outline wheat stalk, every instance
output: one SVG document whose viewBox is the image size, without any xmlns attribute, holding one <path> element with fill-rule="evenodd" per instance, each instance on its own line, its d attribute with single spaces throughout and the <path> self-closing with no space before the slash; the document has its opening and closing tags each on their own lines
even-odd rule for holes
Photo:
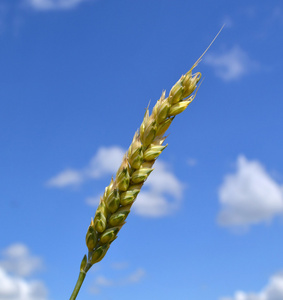
<svg viewBox="0 0 283 300">
<path fill-rule="evenodd" d="M 135 134 L 128 150 L 125 154 L 115 177 L 106 188 L 102 196 L 94 217 L 91 221 L 86 234 L 86 245 L 88 249 L 88 256 L 85 255 L 81 263 L 79 277 L 70 299 L 75 300 L 88 270 L 96 263 L 102 260 L 106 254 L 111 244 L 117 237 L 118 233 L 124 224 L 134 202 L 144 183 L 152 171 L 154 163 L 161 153 L 168 146 L 163 144 L 166 138 L 165 134 L 176 115 L 182 113 L 195 98 L 197 91 L 197 85 L 200 80 L 201 76 L 200 72 L 193 74 L 193 70 L 198 64 L 203 56 L 212 44 L 219 34 L 223 27 L 222 27 L 209 46 L 188 72 L 180 78 L 170 91 L 169 96 L 165 99 L 165 90 L 162 94 L 160 98 L 154 106 L 151 115 L 147 107 L 141 126 Z"/>
</svg>

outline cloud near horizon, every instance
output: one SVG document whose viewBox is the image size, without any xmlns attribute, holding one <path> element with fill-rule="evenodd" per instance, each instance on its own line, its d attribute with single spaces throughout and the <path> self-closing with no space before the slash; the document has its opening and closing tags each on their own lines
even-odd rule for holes
<svg viewBox="0 0 283 300">
<path fill-rule="evenodd" d="M 242 155 L 237 158 L 237 169 L 235 173 L 226 175 L 218 192 L 221 209 L 218 218 L 218 223 L 223 226 L 230 227 L 240 227 L 247 228 L 248 226 L 262 222 L 270 222 L 275 216 L 283 213 L 283 188 L 269 175 L 259 161 L 249 161 Z"/>
<path fill-rule="evenodd" d="M 184 184 L 180 181 L 170 169 L 168 164 L 159 159 L 154 166 L 154 172 L 150 175 L 138 197 L 133 209 L 136 214 L 149 217 L 161 217 L 175 212 L 180 206 L 184 188 Z M 111 147 L 101 147 L 86 166 L 79 170 L 71 169 L 67 169 L 61 172 L 47 181 L 47 186 L 51 187 L 60 188 L 71 186 L 78 186 L 91 179 L 100 179 L 107 175 L 114 176 L 119 167 L 126 150 L 116 146 Z M 93 206 L 97 206 L 101 194 L 86 199 L 86 204 Z"/>
<path fill-rule="evenodd" d="M 25 245 L 21 244 L 14 244 L 1 251 L 3 258 L 0 262 L 0 300 L 47 300 L 47 289 L 42 281 L 37 280 L 33 280 L 24 278 L 34 273 L 38 270 L 42 268 L 42 260 L 38 257 L 31 255 L 29 249 Z"/>
<path fill-rule="evenodd" d="M 260 291 L 256 293 L 254 292 L 245 292 L 240 290 L 235 292 L 234 296 L 230 297 L 223 297 L 218 300 L 278 300 L 283 299 L 283 272 L 279 272 L 271 277 L 269 281 L 265 287 Z"/>
<path fill-rule="evenodd" d="M 220 54 L 212 53 L 208 53 L 204 58 L 204 63 L 213 67 L 216 75 L 225 81 L 229 81 L 236 80 L 242 77 L 250 72 L 259 68 L 259 64 L 255 61 L 251 60 L 247 53 L 237 45 L 236 45 L 229 50 L 225 52 Z"/>
</svg>

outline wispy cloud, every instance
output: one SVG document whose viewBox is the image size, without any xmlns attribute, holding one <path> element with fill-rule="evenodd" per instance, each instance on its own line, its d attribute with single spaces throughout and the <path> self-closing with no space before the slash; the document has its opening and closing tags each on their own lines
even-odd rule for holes
<svg viewBox="0 0 283 300">
<path fill-rule="evenodd" d="M 261 291 L 257 292 L 245 292 L 240 290 L 235 292 L 234 296 L 230 297 L 223 297 L 219 299 L 222 300 L 278 300 L 283 299 L 283 272 L 279 272 L 281 273 L 276 274 L 270 278 L 268 283 L 267 284 Z"/>
<path fill-rule="evenodd" d="M 6 17 L 8 9 L 6 4 L 2 3 L 0 3 L 0 34 L 1 34 L 5 31 L 6 23 Z"/>
<path fill-rule="evenodd" d="M 229 28 L 233 27 L 234 23 L 231 16 L 227 15 L 226 15 L 223 20 L 222 24 L 225 24 L 225 28 Z"/>
<path fill-rule="evenodd" d="M 127 262 L 113 262 L 111 265 L 111 267 L 115 270 L 121 270 L 125 269 L 129 267 L 129 263 Z"/>
<path fill-rule="evenodd" d="M 102 191 L 101 193 L 95 196 L 87 197 L 85 201 L 88 205 L 97 207 L 100 201 L 100 198 L 102 194 Z"/>
<path fill-rule="evenodd" d="M 274 8 L 271 15 L 271 21 L 279 21 L 282 25 L 283 21 L 283 11 L 282 7 L 278 6 L 274 7 Z"/>
<path fill-rule="evenodd" d="M 141 281 L 144 277 L 146 273 L 144 269 L 140 268 L 138 268 L 127 276 L 121 278 L 120 276 L 118 279 L 110 279 L 106 277 L 101 275 L 96 277 L 90 289 L 90 292 L 96 294 L 100 293 L 102 288 L 109 287 L 107 288 L 112 287 L 125 286 L 137 283 Z"/>
<path fill-rule="evenodd" d="M 0 262 L 0 300 L 47 300 L 47 290 L 43 282 L 36 280 L 31 280 L 24 278 L 30 275 L 42 267 L 42 262 L 40 258 L 32 256 L 29 250 L 25 245 L 21 244 L 14 244 L 7 248 L 2 251 L 3 258 Z"/>
<path fill-rule="evenodd" d="M 41 11 L 56 10 L 64 10 L 71 9 L 76 7 L 84 2 L 91 1 L 89 0 L 23 0 L 23 5 L 27 7 L 29 7 L 35 10 Z"/>
<path fill-rule="evenodd" d="M 198 165 L 197 164 L 197 160 L 194 158 L 191 158 L 187 159 L 187 164 L 191 167 Z"/>
<path fill-rule="evenodd" d="M 71 169 L 66 169 L 58 174 L 47 181 L 47 186 L 60 188 L 68 186 L 76 186 L 82 183 L 84 179 L 84 172 Z"/>
<path fill-rule="evenodd" d="M 251 59 L 247 53 L 238 46 L 234 46 L 230 50 L 220 54 L 215 54 L 217 53 L 212 54 L 208 53 L 204 59 L 205 63 L 213 67 L 216 75 L 225 81 L 229 81 L 236 80 L 249 73 L 250 72 L 259 68 L 259 64 Z"/>
<path fill-rule="evenodd" d="M 136 214 L 144 216 L 157 217 L 165 216 L 174 212 L 180 207 L 184 186 L 164 161 L 158 160 L 154 166 L 155 170 L 150 176 L 139 195 L 133 209 Z M 47 181 L 47 186 L 52 187 L 61 188 L 69 186 L 77 186 L 90 179 L 98 179 L 102 178 L 106 175 L 115 175 L 115 174 L 121 163 L 125 150 L 117 146 L 110 147 L 101 147 L 87 165 L 83 168 L 78 170 L 72 169 L 66 169 Z M 93 206 L 97 206 L 101 194 L 86 198 L 86 203 Z"/>
<path fill-rule="evenodd" d="M 110 147 L 101 147 L 94 156 L 91 160 L 84 168 L 77 170 L 69 168 L 61 172 L 53 177 L 46 182 L 47 186 L 61 188 L 69 186 L 77 186 L 90 179 L 98 179 L 104 176 L 109 174 L 114 175 L 118 168 L 121 163 L 125 150 L 120 147 L 116 146 Z"/>
<path fill-rule="evenodd" d="M 275 182 L 272 178 L 258 161 L 249 161 L 243 156 L 239 156 L 237 162 L 237 169 L 235 173 L 226 175 L 222 184 L 219 189 L 219 199 L 221 206 L 221 210 L 218 216 L 218 221 L 221 226 L 239 226 L 245 228 L 252 224 L 269 221 L 278 214 L 282 214 L 283 210 L 283 199 L 282 186 Z"/>
<path fill-rule="evenodd" d="M 41 269 L 42 269 L 43 265 L 42 260 L 38 257 L 32 256 L 28 248 L 23 244 L 13 244 L 7 248 L 2 251 L 3 258 L 0 262 L 0 267 L 4 268 L 7 271 L 19 276 L 28 276 Z"/>
</svg>

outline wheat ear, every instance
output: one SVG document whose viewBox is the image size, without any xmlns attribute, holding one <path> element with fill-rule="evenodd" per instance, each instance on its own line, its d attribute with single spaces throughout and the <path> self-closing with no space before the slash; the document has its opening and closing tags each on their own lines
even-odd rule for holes
<svg viewBox="0 0 283 300">
<path fill-rule="evenodd" d="M 158 157 L 167 145 L 163 145 L 165 139 L 164 135 L 176 115 L 184 111 L 193 100 L 196 94 L 192 95 L 201 77 L 201 73 L 192 74 L 192 69 L 177 82 L 170 91 L 169 97 L 165 98 L 165 92 L 163 92 L 161 97 L 157 102 L 153 109 L 151 116 L 147 107 L 143 121 L 139 129 L 135 134 L 132 142 L 128 150 L 125 154 L 121 164 L 116 174 L 115 180 L 112 178 L 110 184 L 106 187 L 94 217 L 91 222 L 86 235 L 86 244 L 89 250 L 88 257 L 83 259 L 81 270 L 87 272 L 92 265 L 100 261 L 105 255 L 109 248 L 111 243 L 116 239 L 119 231 L 124 224 L 134 202 L 148 176 L 153 170 L 152 166 Z"/>
<path fill-rule="evenodd" d="M 196 87 L 201 77 L 201 73 L 192 74 L 193 70 L 200 60 L 200 58 L 187 73 L 181 77 L 178 81 L 172 88 L 167 99 L 164 91 L 155 105 L 150 116 L 148 107 L 147 108 L 141 125 L 139 129 L 135 134 L 131 144 L 123 159 L 114 179 L 112 178 L 110 183 L 105 189 L 94 217 L 89 225 L 86 236 L 86 243 L 88 250 L 88 256 L 85 255 L 81 263 L 79 279 L 70 300 L 75 299 L 87 272 L 94 264 L 102 260 L 123 225 L 139 192 L 149 175 L 153 170 L 154 163 L 161 153 L 168 145 L 163 145 L 166 138 L 164 135 L 168 129 L 176 115 L 184 111 L 196 96 Z"/>
<path fill-rule="evenodd" d="M 201 76 L 200 72 L 193 74 L 193 70 L 197 65 L 223 29 L 224 24 L 208 47 L 187 73 L 181 77 L 171 89 L 168 97 L 165 99 L 165 90 L 153 108 L 151 116 L 147 107 L 141 126 L 135 134 L 131 144 L 123 159 L 114 179 L 112 178 L 110 184 L 106 187 L 99 204 L 94 217 L 91 221 L 86 234 L 86 245 L 88 249 L 88 256 L 85 255 L 81 263 L 79 276 L 72 294 L 69 300 L 75 300 L 88 271 L 94 264 L 102 260 L 106 254 L 111 244 L 117 237 L 118 233 L 124 224 L 133 204 L 145 181 L 153 170 L 153 166 L 160 153 L 168 146 L 163 144 L 166 138 L 165 134 L 172 122 L 175 116 L 183 112 L 194 99 L 198 90 L 197 85 L 200 80 Z"/>
</svg>

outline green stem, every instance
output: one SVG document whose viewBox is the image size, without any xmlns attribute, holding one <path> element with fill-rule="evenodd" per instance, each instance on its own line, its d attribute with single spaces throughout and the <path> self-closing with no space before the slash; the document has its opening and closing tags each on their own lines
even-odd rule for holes
<svg viewBox="0 0 283 300">
<path fill-rule="evenodd" d="M 78 294 L 82 284 L 85 278 L 86 274 L 86 272 L 82 271 L 80 273 L 74 289 L 72 294 L 69 300 L 75 300 Z"/>
</svg>

